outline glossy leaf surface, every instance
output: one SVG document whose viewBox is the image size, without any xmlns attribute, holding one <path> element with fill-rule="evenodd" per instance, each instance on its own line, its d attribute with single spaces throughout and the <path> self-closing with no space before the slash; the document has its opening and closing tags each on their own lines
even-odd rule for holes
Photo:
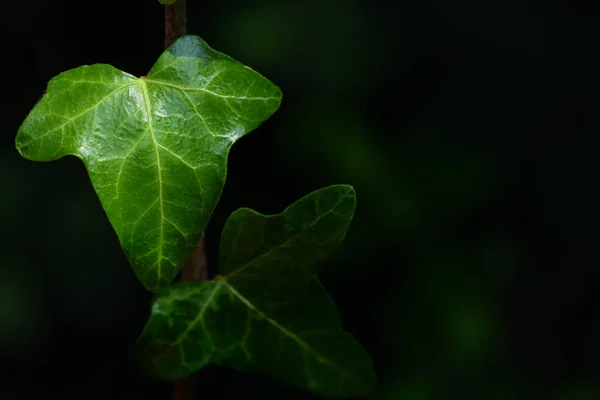
<svg viewBox="0 0 600 400">
<path fill-rule="evenodd" d="M 318 280 L 316 262 L 327 257 L 341 242 L 350 223 L 355 209 L 355 193 L 350 186 L 336 185 L 313 192 L 277 215 L 265 216 L 249 209 L 239 209 L 231 215 L 224 228 L 220 249 L 220 270 L 224 275 L 216 280 L 177 283 L 159 292 L 153 304 L 151 316 L 138 342 L 141 365 L 148 374 L 159 379 L 174 380 L 182 378 L 210 363 L 225 365 L 241 370 L 263 374 L 328 397 L 360 396 L 369 393 L 375 385 L 375 375 L 368 354 L 353 337 L 342 329 L 342 324 L 336 307 Z"/>
<path fill-rule="evenodd" d="M 194 249 L 208 222 L 221 193 L 226 176 L 227 155 L 232 144 L 240 137 L 254 129 L 277 110 L 281 100 L 281 91 L 264 77 L 227 56 L 212 49 L 197 36 L 186 36 L 177 41 L 163 53 L 146 77 L 136 78 L 109 65 L 98 64 L 76 68 L 62 73 L 50 81 L 46 93 L 33 109 L 18 131 L 16 145 L 22 156 L 35 161 L 50 161 L 72 154 L 83 160 L 95 189 L 129 260 L 142 283 L 152 291 L 164 286 L 175 277 L 184 261 Z"/>
</svg>

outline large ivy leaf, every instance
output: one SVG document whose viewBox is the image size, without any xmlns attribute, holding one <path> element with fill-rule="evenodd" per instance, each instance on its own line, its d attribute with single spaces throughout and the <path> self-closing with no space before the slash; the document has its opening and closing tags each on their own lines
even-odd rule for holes
<svg viewBox="0 0 600 400">
<path fill-rule="evenodd" d="M 375 376 L 369 356 L 356 340 L 343 329 L 336 307 L 317 279 L 317 269 L 314 263 L 327 257 L 341 242 L 350 223 L 355 209 L 355 194 L 351 186 L 336 185 L 313 192 L 277 215 L 265 216 L 249 209 L 239 209 L 231 215 L 225 226 L 220 247 L 220 272 L 225 275 L 211 281 L 177 283 L 159 292 L 153 302 L 151 316 L 138 342 L 141 367 L 150 375 L 158 379 L 174 380 L 182 378 L 210 363 L 225 365 L 241 370 L 271 376 L 287 383 L 329 397 L 361 396 L 370 392 L 375 384 Z"/>
<path fill-rule="evenodd" d="M 176 275 L 184 261 L 194 249 L 209 220 L 224 185 L 228 150 L 237 139 L 255 128 L 277 110 L 281 100 L 281 91 L 264 77 L 227 56 L 212 49 L 198 36 L 187 36 L 178 40 L 160 57 L 147 76 L 138 78 L 105 64 L 83 66 L 62 73 L 50 81 L 46 93 L 33 109 L 18 131 L 16 145 L 22 156 L 35 161 L 50 161 L 72 154 L 83 160 L 93 185 L 131 263 L 142 283 L 152 291 L 169 283 Z"/>
</svg>

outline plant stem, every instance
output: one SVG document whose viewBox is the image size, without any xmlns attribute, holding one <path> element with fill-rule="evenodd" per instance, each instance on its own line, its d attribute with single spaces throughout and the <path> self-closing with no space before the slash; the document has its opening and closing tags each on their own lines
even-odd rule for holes
<svg viewBox="0 0 600 400">
<path fill-rule="evenodd" d="M 165 5 L 165 49 L 172 45 L 172 43 L 182 36 L 186 35 L 187 27 L 187 15 L 186 0 L 179 0 L 174 3 L 169 5 Z M 207 278 L 207 264 L 204 247 L 204 237 L 202 237 L 192 255 L 186 261 L 183 266 L 181 276 L 181 281 L 203 280 Z"/>
<path fill-rule="evenodd" d="M 178 381 L 174 382 L 173 387 L 172 396 L 172 400 L 191 400 L 195 399 L 196 389 L 196 375 L 192 375 L 188 377 Z"/>
<path fill-rule="evenodd" d="M 165 49 L 169 47 L 172 43 L 180 37 L 186 34 L 187 17 L 186 16 L 186 0 L 179 0 L 174 3 L 169 5 L 165 5 Z"/>
<path fill-rule="evenodd" d="M 205 252 L 204 239 L 203 235 L 194 251 L 191 255 L 185 262 L 182 269 L 181 278 L 182 281 L 190 281 L 203 280 L 207 279 L 207 262 Z"/>
<path fill-rule="evenodd" d="M 171 46 L 177 39 L 186 34 L 187 17 L 186 14 L 186 0 L 179 0 L 174 3 L 169 5 L 165 5 L 165 49 Z M 188 281 L 203 280 L 207 278 L 207 264 L 204 246 L 204 237 L 202 236 L 196 248 L 192 254 L 185 262 L 182 268 L 181 277 L 181 281 Z M 172 400 L 194 400 L 196 392 L 196 375 L 191 376 L 173 383 Z"/>
</svg>

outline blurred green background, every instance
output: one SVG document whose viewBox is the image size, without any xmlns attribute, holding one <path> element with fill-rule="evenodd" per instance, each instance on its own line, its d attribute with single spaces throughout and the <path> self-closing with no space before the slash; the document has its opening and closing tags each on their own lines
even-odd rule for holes
<svg viewBox="0 0 600 400">
<path fill-rule="evenodd" d="M 221 201 L 207 231 L 208 261 L 215 266 L 219 234 L 229 213 L 243 205 L 265 213 L 276 213 L 308 192 L 336 182 L 354 185 L 359 207 L 345 242 L 328 262 L 323 281 L 339 305 L 346 326 L 372 354 L 380 380 L 375 400 L 526 399 L 588 400 L 600 398 L 600 282 L 598 242 L 598 136 L 600 5 L 585 1 L 500 0 L 410 1 L 324 0 L 286 1 L 189 0 L 189 32 L 202 36 L 210 45 L 259 71 L 284 90 L 282 108 L 269 121 L 235 145 L 230 156 L 229 175 Z M 13 139 L 21 123 L 56 73 L 85 64 L 105 62 L 139 76 L 145 74 L 163 49 L 163 10 L 156 0 L 104 1 L 57 1 L 29 0 L 2 5 L 2 124 L 0 139 L 0 358 L 0 399 L 170 399 L 170 385 L 139 376 L 130 351 L 149 313 L 150 295 L 137 283 L 79 160 L 69 157 L 53 163 L 35 163 L 19 158 Z M 199 399 L 311 399 L 316 397 L 265 379 L 211 366 L 199 375 Z"/>
</svg>

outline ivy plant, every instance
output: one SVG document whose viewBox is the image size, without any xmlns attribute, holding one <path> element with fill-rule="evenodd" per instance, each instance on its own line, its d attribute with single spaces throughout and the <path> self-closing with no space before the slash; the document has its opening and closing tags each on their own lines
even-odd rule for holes
<svg viewBox="0 0 600 400">
<path fill-rule="evenodd" d="M 280 89 L 256 71 L 209 47 L 200 37 L 191 35 L 181 37 L 163 52 L 147 75 L 139 78 L 106 64 L 83 66 L 63 72 L 49 82 L 47 90 L 24 121 L 16 136 L 16 147 L 22 156 L 33 161 L 52 161 L 71 154 L 81 159 L 125 254 L 143 286 L 155 293 L 150 316 L 135 348 L 140 369 L 153 378 L 170 381 L 178 381 L 213 363 L 270 377 L 326 397 L 359 397 L 372 392 L 376 379 L 369 356 L 352 335 L 344 331 L 337 308 L 318 280 L 319 264 L 341 243 L 352 220 L 356 202 L 354 189 L 347 185 L 334 185 L 310 193 L 276 215 L 264 215 L 244 207 L 236 211 L 228 219 L 222 233 L 219 256 L 219 272 L 213 279 L 172 283 L 200 241 L 225 184 L 228 151 L 236 140 L 258 127 L 278 109 L 282 97 Z"/>
</svg>

